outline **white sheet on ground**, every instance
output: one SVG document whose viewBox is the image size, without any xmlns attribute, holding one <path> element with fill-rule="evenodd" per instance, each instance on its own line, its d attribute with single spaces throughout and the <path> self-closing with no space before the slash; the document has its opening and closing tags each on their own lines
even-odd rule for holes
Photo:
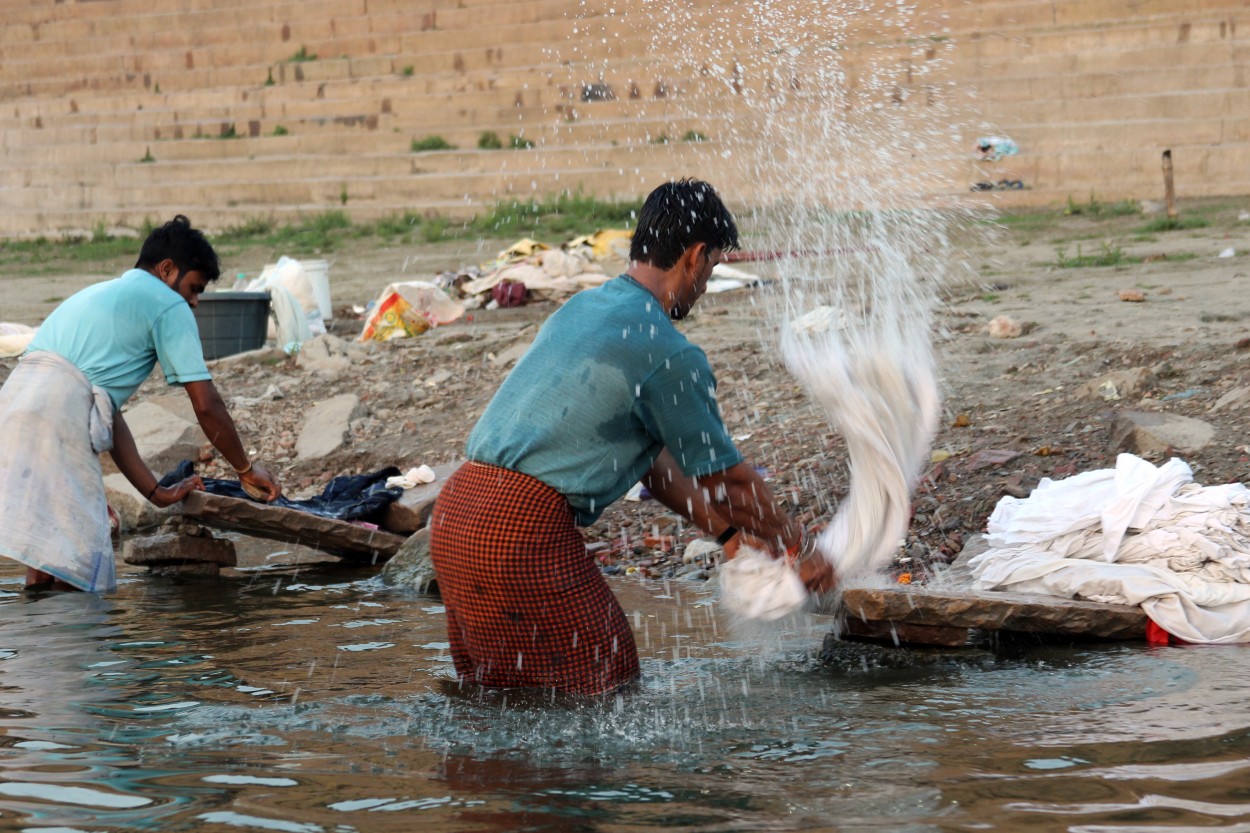
<svg viewBox="0 0 1250 833">
<path fill-rule="evenodd" d="M 1175 458 L 1158 467 L 1132 454 L 1120 454 L 1115 468 L 1087 472 L 1059 481 L 1044 479 L 1027 499 L 1002 498 L 989 519 L 986 552 L 968 561 L 979 588 L 1045 594 L 1119 604 L 1140 605 L 1153 621 L 1173 635 L 1190 642 L 1213 643 L 1250 642 L 1250 489 L 1239 483 L 1205 487 L 1193 482 L 1190 466 Z"/>
</svg>

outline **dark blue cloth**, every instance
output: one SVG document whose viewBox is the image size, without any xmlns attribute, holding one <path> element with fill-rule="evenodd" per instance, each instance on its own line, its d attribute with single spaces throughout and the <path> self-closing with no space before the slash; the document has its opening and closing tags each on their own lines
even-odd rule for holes
<svg viewBox="0 0 1250 833">
<path fill-rule="evenodd" d="M 337 520 L 380 523 L 390 503 L 402 496 L 403 488 L 387 488 L 385 484 L 389 477 L 401 475 L 401 470 L 395 467 L 388 467 L 370 474 L 334 477 L 319 495 L 304 500 L 291 500 L 282 496 L 268 505 L 292 509 L 314 515 Z M 205 478 L 205 490 L 211 494 L 253 500 L 243 489 L 239 481 Z M 185 460 L 161 479 L 160 485 L 167 487 L 195 474 L 193 463 Z"/>
</svg>

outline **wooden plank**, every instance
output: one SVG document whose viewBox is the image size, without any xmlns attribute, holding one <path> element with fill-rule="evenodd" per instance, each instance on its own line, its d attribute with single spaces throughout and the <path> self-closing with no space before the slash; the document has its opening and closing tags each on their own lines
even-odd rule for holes
<svg viewBox="0 0 1250 833">
<path fill-rule="evenodd" d="M 296 510 L 202 492 L 192 492 L 181 503 L 180 514 L 215 529 L 240 532 L 255 537 L 303 545 L 350 561 L 370 564 L 383 562 L 395 554 L 405 539 L 401 536 L 348 522 L 320 517 Z"/>
</svg>

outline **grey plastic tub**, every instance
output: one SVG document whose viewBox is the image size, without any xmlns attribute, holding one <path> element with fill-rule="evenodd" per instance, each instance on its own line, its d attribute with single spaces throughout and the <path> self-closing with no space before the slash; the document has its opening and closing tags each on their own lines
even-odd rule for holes
<svg viewBox="0 0 1250 833">
<path fill-rule="evenodd" d="M 197 321 L 205 359 L 211 360 L 263 347 L 266 337 L 271 295 L 266 292 L 227 291 L 206 293 L 200 296 L 198 305 L 194 310 Z"/>
</svg>

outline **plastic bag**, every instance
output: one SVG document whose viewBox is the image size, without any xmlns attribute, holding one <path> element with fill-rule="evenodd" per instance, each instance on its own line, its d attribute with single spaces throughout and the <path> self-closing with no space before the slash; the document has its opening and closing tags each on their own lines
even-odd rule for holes
<svg viewBox="0 0 1250 833">
<path fill-rule="evenodd" d="M 320 335 L 326 332 L 317 290 L 301 262 L 293 258 L 282 256 L 275 265 L 266 267 L 259 278 L 248 285 L 248 291 L 271 291 L 276 287 L 280 287 L 288 291 L 296 300 L 305 317 L 309 332 L 313 335 Z M 275 333 L 270 333 L 270 337 L 277 337 Z"/>
<path fill-rule="evenodd" d="M 358 340 L 364 343 L 371 340 L 382 341 L 419 335 L 432 327 L 454 321 L 464 313 L 464 307 L 432 283 L 415 281 L 387 285 L 366 320 L 364 328 Z"/>
</svg>

